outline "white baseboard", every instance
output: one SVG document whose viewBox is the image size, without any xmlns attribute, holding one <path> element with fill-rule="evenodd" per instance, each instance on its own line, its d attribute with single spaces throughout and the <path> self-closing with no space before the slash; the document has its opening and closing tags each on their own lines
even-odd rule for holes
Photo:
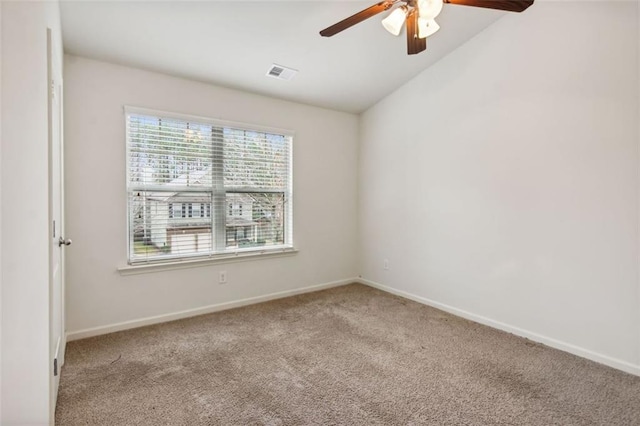
<svg viewBox="0 0 640 426">
<path fill-rule="evenodd" d="M 297 295 L 336 287 L 356 282 L 430 306 L 450 313 L 457 316 L 538 342 L 554 348 L 636 375 L 640 377 L 640 366 L 601 354 L 567 343 L 478 315 L 438 302 L 362 278 L 347 279 L 259 296 L 161 315 L 123 322 L 115 324 L 68 332 L 64 343 L 76 340 L 146 326 L 235 308 Z"/>
<path fill-rule="evenodd" d="M 235 308 L 288 297 L 301 294 L 313 292 L 358 282 L 358 278 L 351 278 L 342 280 L 290 290 L 228 302 L 201 307 L 172 313 L 149 317 L 103 326 L 68 332 L 65 337 L 67 342 L 130 329 L 201 315 Z"/>
<path fill-rule="evenodd" d="M 478 315 L 429 299 L 387 286 L 362 278 L 358 278 L 356 282 L 430 306 L 463 318 L 528 339 L 572 354 L 577 356 L 591 360 L 628 373 L 640 376 L 640 365 L 635 365 L 631 363 L 591 351 L 587 349 L 551 338 Z"/>
</svg>

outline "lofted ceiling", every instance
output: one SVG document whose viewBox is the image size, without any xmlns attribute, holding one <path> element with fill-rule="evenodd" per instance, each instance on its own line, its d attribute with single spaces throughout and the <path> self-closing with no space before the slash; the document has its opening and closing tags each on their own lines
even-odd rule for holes
<svg viewBox="0 0 640 426">
<path fill-rule="evenodd" d="M 376 1 L 264 1 L 69 1 L 61 0 L 61 14 L 64 46 L 67 53 L 145 69 L 288 100 L 354 113 L 362 112 L 500 18 L 505 12 L 446 4 L 438 20 L 442 29 L 428 40 L 426 51 L 414 56 L 407 56 L 404 32 L 394 38 L 379 23 L 386 13 L 374 17 L 330 38 L 321 37 L 318 31 L 369 6 Z M 296 69 L 300 72 L 290 81 L 283 81 L 265 76 L 272 63 Z"/>
</svg>

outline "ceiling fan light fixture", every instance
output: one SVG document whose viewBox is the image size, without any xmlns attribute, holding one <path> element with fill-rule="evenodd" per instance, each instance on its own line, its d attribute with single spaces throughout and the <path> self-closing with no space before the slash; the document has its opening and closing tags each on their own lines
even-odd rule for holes
<svg viewBox="0 0 640 426">
<path fill-rule="evenodd" d="M 441 12 L 444 4 L 443 0 L 419 0 L 418 2 L 419 16 L 427 20 L 432 20 L 436 18 Z"/>
<path fill-rule="evenodd" d="M 398 36 L 404 24 L 407 14 L 407 7 L 403 6 L 393 10 L 386 18 L 382 20 L 382 24 L 385 29 L 394 36 Z"/>
<path fill-rule="evenodd" d="M 428 20 L 424 18 L 420 17 L 418 20 L 418 30 L 419 38 L 425 38 L 430 36 L 436 33 L 440 28 L 439 24 L 434 20 Z"/>
<path fill-rule="evenodd" d="M 377 3 L 350 16 L 320 31 L 320 35 L 324 37 L 330 37 L 372 17 L 392 9 L 388 16 L 382 20 L 383 27 L 392 34 L 398 36 L 406 21 L 407 55 L 414 55 L 426 50 L 426 38 L 439 30 L 439 26 L 434 19 L 441 13 L 444 3 L 513 12 L 522 12 L 534 4 L 534 0 L 378 0 Z"/>
</svg>

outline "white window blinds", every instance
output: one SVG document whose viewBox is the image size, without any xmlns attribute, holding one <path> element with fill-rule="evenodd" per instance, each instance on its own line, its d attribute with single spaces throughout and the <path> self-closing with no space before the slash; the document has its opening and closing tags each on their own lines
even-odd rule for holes
<svg viewBox="0 0 640 426">
<path fill-rule="evenodd" d="M 272 132 L 248 128 L 207 119 L 186 117 L 126 108 L 129 263 L 175 260 L 185 258 L 210 257 L 243 251 L 262 251 L 292 248 L 291 157 L 292 136 L 283 132 Z"/>
</svg>

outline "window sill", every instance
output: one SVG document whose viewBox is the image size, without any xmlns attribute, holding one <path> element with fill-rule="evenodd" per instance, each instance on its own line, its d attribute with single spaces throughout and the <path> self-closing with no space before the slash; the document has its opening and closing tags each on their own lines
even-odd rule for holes
<svg viewBox="0 0 640 426">
<path fill-rule="evenodd" d="M 298 250 L 292 248 L 282 249 L 231 253 L 210 258 L 198 259 L 172 260 L 172 261 L 152 263 L 152 262 L 140 264 L 121 266 L 116 268 L 122 276 L 149 273 L 180 269 L 211 266 L 212 265 L 233 263 L 246 261 L 289 256 L 297 254 Z"/>
</svg>

